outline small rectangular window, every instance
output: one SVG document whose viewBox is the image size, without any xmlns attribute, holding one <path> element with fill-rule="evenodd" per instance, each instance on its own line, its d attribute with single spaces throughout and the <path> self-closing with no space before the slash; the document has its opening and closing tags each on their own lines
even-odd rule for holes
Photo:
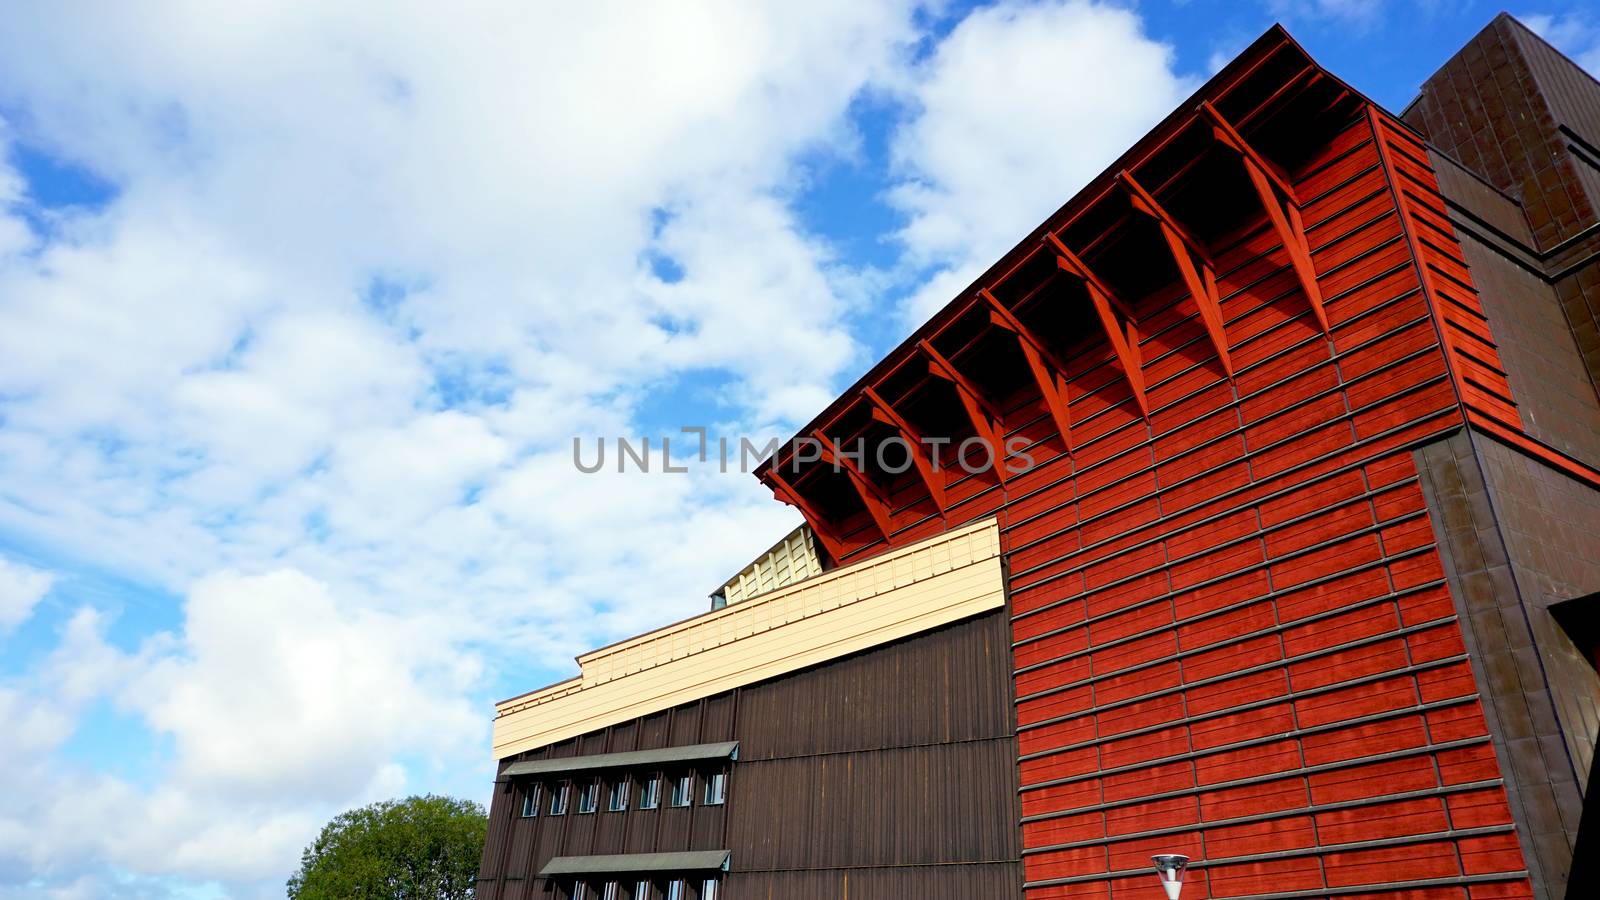
<svg viewBox="0 0 1600 900">
<path fill-rule="evenodd" d="M 633 897 L 629 900 L 651 900 L 653 894 L 651 887 L 650 882 L 646 880 L 639 880 L 635 886 Z"/>
<path fill-rule="evenodd" d="M 620 887 L 618 882 L 614 881 L 610 881 L 605 884 L 603 892 L 602 900 L 620 900 Z"/>
<path fill-rule="evenodd" d="M 550 815 L 555 816 L 561 816 L 567 813 L 569 784 L 561 784 L 551 790 Z"/>
<path fill-rule="evenodd" d="M 668 889 L 667 900 L 685 900 L 687 887 L 686 882 L 682 879 L 674 879 L 669 882 Z"/>
<path fill-rule="evenodd" d="M 537 817 L 540 798 L 540 786 L 536 784 L 527 787 L 525 791 L 521 815 L 525 818 Z"/>
<path fill-rule="evenodd" d="M 611 785 L 608 798 L 608 812 L 625 811 L 628 806 L 630 781 L 623 779 Z"/>
<path fill-rule="evenodd" d="M 660 783 L 660 775 L 652 774 L 642 782 L 639 803 L 639 809 L 656 809 L 659 805 Z"/>
<path fill-rule="evenodd" d="M 704 805 L 720 805 L 724 803 L 726 798 L 726 774 L 718 772 L 709 776 L 705 782 Z"/>
<path fill-rule="evenodd" d="M 594 813 L 597 807 L 598 782 L 592 781 L 581 786 L 579 791 L 577 812 L 581 814 Z"/>
<path fill-rule="evenodd" d="M 718 883 L 715 879 L 706 879 L 703 883 L 699 900 L 716 900 Z"/>
<path fill-rule="evenodd" d="M 572 900 L 588 900 L 591 896 L 586 883 L 582 882 L 575 882 L 572 893 Z"/>
<path fill-rule="evenodd" d="M 675 778 L 672 784 L 672 791 L 669 804 L 674 807 L 685 807 L 691 804 L 691 797 L 693 778 L 691 774 L 685 774 Z"/>
</svg>

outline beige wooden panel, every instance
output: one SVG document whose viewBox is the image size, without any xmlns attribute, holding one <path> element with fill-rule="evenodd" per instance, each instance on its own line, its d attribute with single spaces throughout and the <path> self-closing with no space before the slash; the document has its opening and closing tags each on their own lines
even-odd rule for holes
<svg viewBox="0 0 1600 900">
<path fill-rule="evenodd" d="M 898 550 L 581 656 L 579 677 L 498 704 L 493 743 L 497 759 L 659 710 L 837 658 L 1004 605 L 997 527 L 991 518 Z"/>
<path fill-rule="evenodd" d="M 770 591 L 821 574 L 821 563 L 815 550 L 813 536 L 808 526 L 802 525 L 727 582 L 720 591 L 728 604 L 743 602 Z"/>
</svg>

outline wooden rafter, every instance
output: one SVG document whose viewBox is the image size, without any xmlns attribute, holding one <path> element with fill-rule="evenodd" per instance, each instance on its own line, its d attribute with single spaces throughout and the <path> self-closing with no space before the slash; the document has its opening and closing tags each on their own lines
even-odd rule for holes
<svg viewBox="0 0 1600 900">
<path fill-rule="evenodd" d="M 892 533 L 890 502 L 851 459 L 848 455 L 835 452 L 831 441 L 819 428 L 811 432 L 821 445 L 822 461 L 844 472 L 885 540 L 889 543 Z"/>
<path fill-rule="evenodd" d="M 1058 268 L 1078 278 L 1084 285 L 1113 350 L 1114 354 L 1129 384 L 1133 396 L 1143 416 L 1148 419 L 1149 414 L 1139 350 L 1139 335 L 1136 322 L 1129 307 L 1116 298 L 1115 294 L 1052 232 L 1046 230 L 1045 237 L 1056 249 Z"/>
<path fill-rule="evenodd" d="M 927 488 L 933 501 L 941 516 L 948 516 L 945 486 L 939 475 L 936 462 L 929 457 L 926 444 L 919 433 L 871 386 L 867 386 L 863 392 L 873 404 L 872 418 L 896 429 L 906 443 L 913 465 Z"/>
<path fill-rule="evenodd" d="M 978 436 L 987 442 L 994 471 L 1002 484 L 1008 480 L 1003 458 L 1005 453 L 1002 417 L 978 389 L 926 340 L 920 340 L 917 345 L 928 357 L 930 374 L 948 381 L 954 385 L 958 395 Z"/>
<path fill-rule="evenodd" d="M 1210 103 L 1202 101 L 1199 113 L 1210 121 L 1214 137 L 1240 157 L 1249 178 L 1290 260 L 1299 282 L 1321 329 L 1328 335 L 1331 331 L 1305 233 L 1297 195 L 1292 185 L 1278 168 L 1259 154 L 1222 116 Z"/>
<path fill-rule="evenodd" d="M 1071 448 L 1070 409 L 1067 400 L 1067 385 L 1064 373 L 1066 367 L 1052 352 L 1047 349 L 1034 333 L 1016 318 L 1014 314 L 996 299 L 988 289 L 980 289 L 979 294 L 989 305 L 991 322 L 1002 329 L 1012 332 L 1017 338 L 1026 361 L 1066 447 Z"/>
<path fill-rule="evenodd" d="M 778 474 L 776 464 L 765 469 L 761 476 L 779 499 L 796 507 L 807 520 L 813 531 L 835 562 L 843 560 L 844 550 L 843 543 L 833 531 L 827 520 L 798 491 Z"/>
<path fill-rule="evenodd" d="M 1118 180 L 1127 189 L 1134 209 L 1150 217 L 1156 222 L 1184 282 L 1198 308 L 1202 321 L 1227 376 L 1233 378 L 1233 366 L 1216 284 L 1215 265 L 1204 245 L 1138 183 L 1131 173 L 1125 170 L 1118 173 Z"/>
</svg>

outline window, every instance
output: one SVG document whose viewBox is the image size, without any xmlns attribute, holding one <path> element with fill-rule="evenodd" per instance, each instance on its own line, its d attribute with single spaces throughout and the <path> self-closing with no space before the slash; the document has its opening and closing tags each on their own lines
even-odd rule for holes
<svg viewBox="0 0 1600 900">
<path fill-rule="evenodd" d="M 626 811 L 628 804 L 630 783 L 626 778 L 612 785 L 609 792 L 608 801 L 608 811 Z"/>
<path fill-rule="evenodd" d="M 718 883 L 715 879 L 706 879 L 703 883 L 699 900 L 716 900 Z"/>
<path fill-rule="evenodd" d="M 691 797 L 693 778 L 691 774 L 683 774 L 673 780 L 670 805 L 674 807 L 685 807 L 691 805 Z"/>
<path fill-rule="evenodd" d="M 589 900 L 591 894 L 586 883 L 579 881 L 574 884 L 572 895 L 572 900 Z"/>
<path fill-rule="evenodd" d="M 642 782 L 639 803 L 639 809 L 654 809 L 659 806 L 660 784 L 660 775 L 653 774 Z"/>
<path fill-rule="evenodd" d="M 614 881 L 610 881 L 605 884 L 603 891 L 602 900 L 620 900 L 620 887 L 618 882 Z"/>
<path fill-rule="evenodd" d="M 647 880 L 639 880 L 635 886 L 634 893 L 631 900 L 651 900 L 653 895 L 650 882 Z"/>
<path fill-rule="evenodd" d="M 524 800 L 521 815 L 526 818 L 538 816 L 538 807 L 540 800 L 540 786 L 536 784 L 528 786 L 524 795 Z"/>
<path fill-rule="evenodd" d="M 709 776 L 705 783 L 704 805 L 720 805 L 724 803 L 726 798 L 726 774 L 719 772 Z"/>
<path fill-rule="evenodd" d="M 594 813 L 597 807 L 598 791 L 598 781 L 591 781 L 581 786 L 579 791 L 577 812 L 581 814 Z"/>
<path fill-rule="evenodd" d="M 681 879 L 673 879 L 668 885 L 667 900 L 686 900 L 686 890 L 687 886 L 685 880 Z"/>
<path fill-rule="evenodd" d="M 557 816 L 565 815 L 567 811 L 569 784 L 563 784 L 551 790 L 550 815 Z"/>
</svg>

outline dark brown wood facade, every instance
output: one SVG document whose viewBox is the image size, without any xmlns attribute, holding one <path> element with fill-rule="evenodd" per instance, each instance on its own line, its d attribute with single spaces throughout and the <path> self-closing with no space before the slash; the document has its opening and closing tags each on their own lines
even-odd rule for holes
<svg viewBox="0 0 1600 900">
<path fill-rule="evenodd" d="M 535 877 L 551 857 L 725 849 L 731 851 L 730 871 L 720 876 L 721 897 L 796 900 L 841 897 L 913 897 L 930 899 L 1019 896 L 1021 889 L 1020 840 L 1007 616 L 1000 610 L 796 673 L 710 697 L 501 761 L 501 770 L 516 762 L 737 740 L 737 762 L 666 769 L 667 781 L 688 771 L 694 778 L 691 806 L 672 807 L 669 784 L 663 784 L 659 809 L 639 809 L 640 783 L 655 770 L 602 772 L 595 813 L 579 813 L 573 791 L 565 815 L 549 816 L 549 795 L 562 779 L 501 778 L 494 795 L 477 896 L 491 900 L 571 897 L 571 882 Z M 716 770 L 728 773 L 725 804 L 705 804 L 706 781 Z M 631 786 L 627 811 L 608 811 L 609 787 L 626 777 Z M 521 816 L 524 794 L 536 784 L 543 789 L 537 816 Z M 696 898 L 703 874 L 690 873 L 685 898 Z M 634 877 L 620 878 L 619 898 L 633 899 Z M 665 883 L 657 883 L 652 896 L 665 898 Z"/>
</svg>

